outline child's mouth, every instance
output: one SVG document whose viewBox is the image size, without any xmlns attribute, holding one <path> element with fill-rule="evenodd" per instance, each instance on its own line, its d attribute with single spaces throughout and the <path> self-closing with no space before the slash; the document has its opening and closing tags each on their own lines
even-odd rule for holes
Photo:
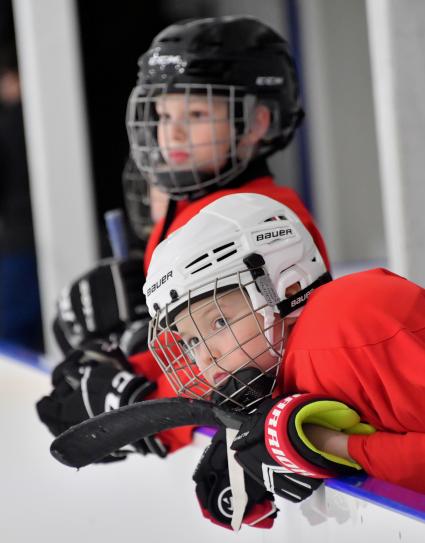
<svg viewBox="0 0 425 543">
<path fill-rule="evenodd" d="M 223 385 L 225 381 L 230 375 L 228 372 L 223 371 L 221 372 L 216 372 L 213 376 L 214 385 Z"/>
<path fill-rule="evenodd" d="M 168 157 L 170 161 L 176 164 L 181 164 L 185 162 L 189 159 L 189 153 L 182 151 L 169 151 L 168 153 Z"/>
</svg>

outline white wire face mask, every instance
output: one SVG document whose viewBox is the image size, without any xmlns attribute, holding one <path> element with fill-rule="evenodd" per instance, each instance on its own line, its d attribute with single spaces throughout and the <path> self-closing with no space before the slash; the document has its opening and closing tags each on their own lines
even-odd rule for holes
<svg viewBox="0 0 425 543">
<path fill-rule="evenodd" d="M 175 199 L 183 198 L 188 195 L 200 195 L 210 186 L 222 186 L 229 182 L 244 170 L 252 157 L 253 149 L 246 146 L 242 149 L 240 144 L 242 139 L 247 133 L 255 106 L 255 97 L 247 95 L 243 96 L 241 90 L 233 86 L 190 84 L 176 84 L 170 89 L 166 84 L 136 85 L 130 96 L 127 111 L 127 127 L 132 155 L 139 169 L 154 184 Z"/>
<path fill-rule="evenodd" d="M 181 299 L 182 304 L 168 304 L 162 311 L 158 311 L 151 322 L 149 338 L 149 348 L 169 380 L 177 395 L 212 401 L 220 405 L 225 404 L 234 409 L 252 409 L 258 403 L 272 394 L 283 356 L 284 320 L 275 313 L 272 319 L 264 317 L 271 308 L 267 305 L 254 307 L 249 292 L 256 287 L 250 272 L 243 271 L 222 278 L 191 291 Z"/>
</svg>

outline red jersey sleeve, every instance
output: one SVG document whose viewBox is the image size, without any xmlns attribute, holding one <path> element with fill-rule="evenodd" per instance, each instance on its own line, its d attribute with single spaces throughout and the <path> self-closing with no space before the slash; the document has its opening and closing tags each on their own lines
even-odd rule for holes
<svg viewBox="0 0 425 543">
<path fill-rule="evenodd" d="M 350 435 L 348 441 L 348 450 L 350 457 L 360 464 L 369 475 L 410 489 L 418 492 L 425 493 L 425 433 L 408 432 L 404 434 L 398 434 L 386 432 L 377 432 L 369 436 L 359 435 Z"/>
</svg>

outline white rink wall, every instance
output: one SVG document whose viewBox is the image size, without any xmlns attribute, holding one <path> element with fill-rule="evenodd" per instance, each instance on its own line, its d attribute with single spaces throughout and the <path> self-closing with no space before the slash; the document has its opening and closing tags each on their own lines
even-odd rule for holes
<svg viewBox="0 0 425 543">
<path fill-rule="evenodd" d="M 163 460 L 151 456 L 143 457 L 135 455 L 125 461 L 113 464 L 90 466 L 79 471 L 68 468 L 56 462 L 48 453 L 52 437 L 38 420 L 34 406 L 36 401 L 50 390 L 49 375 L 37 367 L 0 355 L 0 421 L 2 440 L 0 468 L 0 525 L 1 541 L 5 543 L 86 543 L 112 543 L 127 541 L 165 543 L 169 540 L 190 543 L 224 543 L 238 541 L 246 543 L 271 543 L 314 540 L 318 543 L 358 543 L 361 536 L 365 541 L 406 542 L 413 543 L 425 541 L 425 521 L 360 498 L 330 487 L 323 487 L 300 506 L 278 499 L 279 515 L 272 530 L 261 530 L 245 527 L 237 534 L 216 526 L 203 519 L 197 504 L 191 475 L 209 438 L 198 434 L 193 444 Z"/>
</svg>

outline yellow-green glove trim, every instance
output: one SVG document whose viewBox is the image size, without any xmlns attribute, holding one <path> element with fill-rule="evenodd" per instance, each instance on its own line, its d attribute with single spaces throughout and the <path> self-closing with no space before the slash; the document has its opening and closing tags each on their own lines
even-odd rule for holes
<svg viewBox="0 0 425 543">
<path fill-rule="evenodd" d="M 307 447 L 313 451 L 321 455 L 329 461 L 348 466 L 360 470 L 362 469 L 358 463 L 333 455 L 317 449 L 308 439 L 305 434 L 303 428 L 303 424 L 313 424 L 327 428 L 335 431 L 339 431 L 349 435 L 353 434 L 360 435 L 358 434 L 370 435 L 376 431 L 371 425 L 361 422 L 358 413 L 343 403 L 335 400 L 318 400 L 307 404 L 300 409 L 295 418 L 295 427 L 300 438 Z"/>
</svg>

